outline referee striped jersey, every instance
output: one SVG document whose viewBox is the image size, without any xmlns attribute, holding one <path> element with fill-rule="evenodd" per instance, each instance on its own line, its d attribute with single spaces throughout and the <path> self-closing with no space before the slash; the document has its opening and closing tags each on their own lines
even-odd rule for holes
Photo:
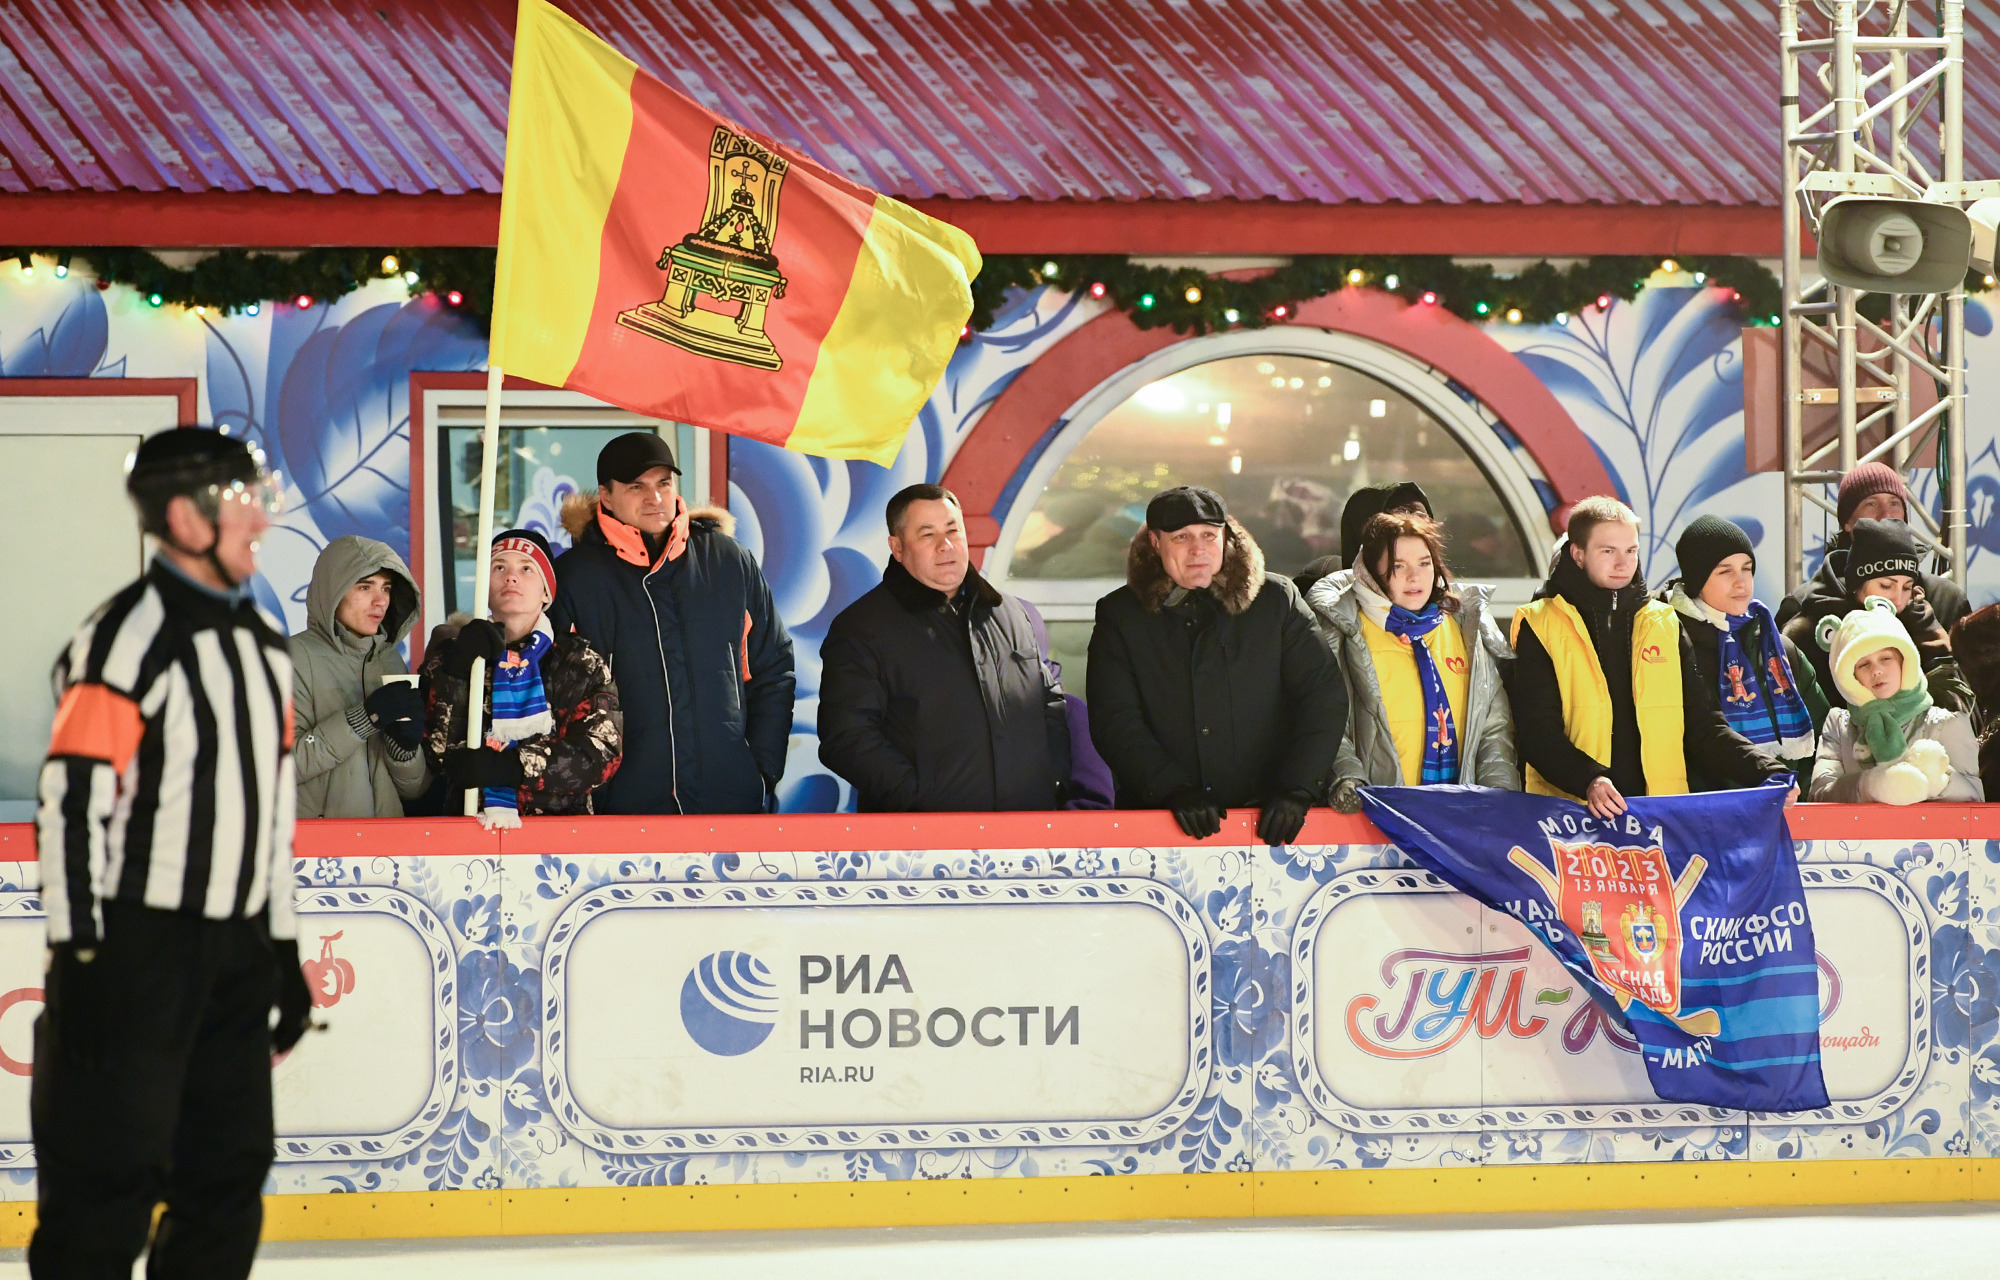
<svg viewBox="0 0 2000 1280">
<path fill-rule="evenodd" d="M 248 598 L 232 601 L 193 585 L 157 557 L 147 573 L 107 601 L 80 627 L 53 671 L 59 707 L 39 786 L 37 822 L 41 889 L 51 941 L 94 946 L 102 937 L 101 901 L 110 899 L 220 920 L 253 916 L 269 907 L 272 936 L 294 938 L 291 861 L 295 790 L 292 759 L 292 668 L 283 631 Z"/>
</svg>

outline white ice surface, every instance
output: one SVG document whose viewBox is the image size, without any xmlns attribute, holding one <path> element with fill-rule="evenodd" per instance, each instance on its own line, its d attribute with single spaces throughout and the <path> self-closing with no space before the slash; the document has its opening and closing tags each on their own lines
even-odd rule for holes
<svg viewBox="0 0 2000 1280">
<path fill-rule="evenodd" d="M 1595 1275 L 1750 1280 L 1995 1280 L 2000 1277 L 2000 1205 L 1755 1213 L 1548 1215 L 1212 1224 L 1181 1222 L 780 1232 L 735 1232 L 611 1237 L 301 1243 L 267 1245 L 255 1273 L 262 1280 L 324 1280 L 361 1275 L 373 1280 L 471 1276 L 484 1280 L 638 1280 L 644 1278 L 868 1280 L 948 1276 L 956 1280 L 1214 1280 L 1238 1277 L 1323 1277 L 1332 1280 L 1468 1280 L 1571 1280 Z M 19 1250 L 0 1255 L 0 1280 L 28 1275 Z"/>
</svg>

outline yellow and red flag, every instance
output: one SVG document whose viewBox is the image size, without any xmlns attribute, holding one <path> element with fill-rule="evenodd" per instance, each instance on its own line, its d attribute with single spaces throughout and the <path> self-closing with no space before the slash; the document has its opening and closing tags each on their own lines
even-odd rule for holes
<svg viewBox="0 0 2000 1280">
<path fill-rule="evenodd" d="M 942 373 L 971 311 L 969 281 L 980 269 L 979 251 L 966 233 L 754 138 L 653 77 L 545 0 L 521 0 L 516 33 L 490 358 L 508 373 L 586 393 L 640 413 L 721 430 L 822 456 L 891 462 Z"/>
</svg>

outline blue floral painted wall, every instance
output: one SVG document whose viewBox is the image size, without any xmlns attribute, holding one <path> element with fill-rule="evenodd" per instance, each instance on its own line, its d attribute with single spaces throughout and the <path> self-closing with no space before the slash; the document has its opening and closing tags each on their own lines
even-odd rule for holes
<svg viewBox="0 0 2000 1280">
<path fill-rule="evenodd" d="M 81 277 L 24 279 L 12 268 L 0 273 L 0 377 L 199 377 L 201 418 L 251 435 L 286 475 L 292 501 L 279 533 L 267 540 L 258 595 L 294 629 L 304 626 L 304 594 L 314 557 L 329 538 L 350 532 L 378 537 L 407 554 L 409 538 L 408 386 L 414 370 L 464 371 L 484 367 L 484 342 L 472 322 L 433 301 L 409 300 L 399 286 L 379 282 L 331 305 L 273 304 L 254 317 L 199 317 L 171 308 L 153 308 L 123 287 L 101 291 Z M 1674 571 L 1673 539 L 1698 514 L 1715 513 L 1741 522 L 1760 546 L 1759 589 L 1768 601 L 1781 590 L 1778 478 L 1747 474 L 1743 469 L 1740 343 L 1733 314 L 1707 290 L 1659 288 L 1564 326 L 1492 326 L 1491 333 L 1549 386 L 1601 456 L 1621 494 L 1645 519 L 1648 580 L 1663 583 Z M 732 446 L 730 500 L 741 540 L 760 558 L 797 645 L 800 678 L 793 747 L 781 798 L 789 810 L 827 810 L 849 803 L 846 787 L 817 764 L 818 646 L 833 616 L 878 580 L 887 554 L 879 515 L 887 496 L 905 484 L 939 478 L 979 417 L 1026 366 L 1103 305 L 1047 291 L 1024 297 L 956 355 L 894 466 L 826 461 L 743 440 Z M 2000 367 L 2000 340 L 1983 305 L 1971 307 L 1972 598 L 1982 604 L 2000 597 L 2000 400 L 1980 396 L 1986 369 Z"/>
</svg>

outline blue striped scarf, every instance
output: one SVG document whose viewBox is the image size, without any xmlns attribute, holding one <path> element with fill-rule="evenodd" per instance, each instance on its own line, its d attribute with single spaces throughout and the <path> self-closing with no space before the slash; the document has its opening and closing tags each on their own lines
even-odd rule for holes
<svg viewBox="0 0 2000 1280">
<path fill-rule="evenodd" d="M 553 632 L 545 613 L 517 651 L 511 646 L 504 650 L 493 673 L 490 703 L 492 715 L 488 744 L 500 748 L 554 729 L 539 663 L 553 645 Z M 483 788 L 482 798 L 485 810 L 517 810 L 518 794 L 514 788 Z"/>
<path fill-rule="evenodd" d="M 1753 600 L 1745 615 L 1720 615 L 1728 622 L 1719 639 L 1719 700 L 1729 726 L 1754 745 L 1775 745 L 1779 756 L 1790 760 L 1813 754 L 1814 730 L 1811 715 L 1799 692 L 1784 649 L 1781 635 L 1765 605 Z M 1754 625 L 1759 646 L 1755 656 L 1747 650 L 1739 634 Z"/>
<path fill-rule="evenodd" d="M 1459 754 L 1455 727 L 1447 693 L 1434 657 L 1424 638 L 1439 626 L 1444 617 L 1440 605 L 1433 603 L 1420 612 L 1412 612 L 1399 605 L 1391 605 L 1384 629 L 1407 642 L 1414 654 L 1422 690 L 1426 726 L 1420 785 L 1456 784 L 1459 773 Z"/>
</svg>

